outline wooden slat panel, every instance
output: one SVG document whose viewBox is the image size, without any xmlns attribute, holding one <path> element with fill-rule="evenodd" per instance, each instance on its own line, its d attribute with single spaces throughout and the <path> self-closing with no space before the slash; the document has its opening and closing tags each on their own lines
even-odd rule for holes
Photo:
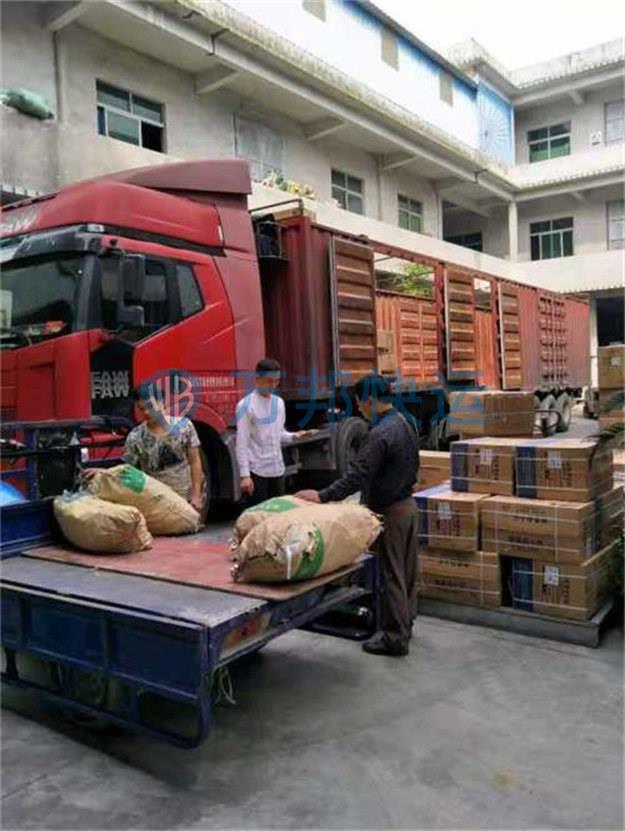
<svg viewBox="0 0 625 831">
<path fill-rule="evenodd" d="M 506 283 L 498 283 L 498 326 L 501 385 L 503 390 L 516 390 L 521 389 L 522 383 L 521 362 L 520 315 L 520 301 L 517 287 Z"/>
<path fill-rule="evenodd" d="M 347 375 L 350 384 L 377 367 L 377 334 L 375 301 L 374 262 L 373 250 L 367 246 L 334 237 L 330 249 L 330 261 L 333 296 L 333 325 L 335 340 L 335 370 Z"/>
<path fill-rule="evenodd" d="M 392 331 L 395 357 L 395 364 L 391 370 L 389 360 L 380 353 L 380 371 L 400 374 L 402 378 L 428 384 L 436 382 L 438 369 L 438 345 L 435 302 L 431 300 L 395 293 L 387 293 L 380 291 L 376 295 L 378 335 Z"/>
<path fill-rule="evenodd" d="M 477 371 L 475 340 L 475 301 L 474 280 L 473 275 L 448 271 L 445 277 L 446 335 L 447 343 L 447 374 L 449 380 L 457 380 L 474 377 Z"/>
</svg>

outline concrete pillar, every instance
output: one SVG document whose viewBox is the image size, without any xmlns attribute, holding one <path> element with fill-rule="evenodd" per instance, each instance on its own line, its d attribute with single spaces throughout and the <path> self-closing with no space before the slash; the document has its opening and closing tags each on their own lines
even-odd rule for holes
<svg viewBox="0 0 625 831">
<path fill-rule="evenodd" d="M 596 295 L 590 293 L 589 300 L 589 318 L 590 340 L 590 382 L 592 387 L 598 387 L 598 339 L 597 312 Z"/>
<path fill-rule="evenodd" d="M 508 203 L 508 222 L 509 250 L 508 259 L 515 262 L 518 258 L 518 212 L 516 202 L 512 201 Z"/>
</svg>

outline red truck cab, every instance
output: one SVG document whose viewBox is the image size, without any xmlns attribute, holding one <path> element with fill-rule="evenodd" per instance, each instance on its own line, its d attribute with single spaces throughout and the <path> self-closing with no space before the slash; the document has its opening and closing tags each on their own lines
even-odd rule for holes
<svg viewBox="0 0 625 831">
<path fill-rule="evenodd" d="M 263 308 L 253 229 L 246 205 L 251 182 L 247 162 L 221 160 L 179 163 L 133 170 L 68 187 L 57 193 L 12 205 L 2 211 L 1 254 L 3 269 L 0 342 L 2 418 L 4 422 L 82 422 L 94 416 L 133 416 L 130 393 L 134 385 L 150 380 L 162 384 L 174 383 L 178 411 L 193 418 L 217 478 L 219 490 L 226 496 L 235 495 L 232 424 L 237 400 L 249 389 L 256 361 L 264 355 Z M 179 385 L 193 378 L 192 395 Z"/>
</svg>

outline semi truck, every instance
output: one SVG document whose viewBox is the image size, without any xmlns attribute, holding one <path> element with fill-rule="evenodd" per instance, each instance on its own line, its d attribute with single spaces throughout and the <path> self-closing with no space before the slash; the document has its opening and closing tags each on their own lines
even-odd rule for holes
<svg viewBox="0 0 625 831">
<path fill-rule="evenodd" d="M 283 371 L 281 391 L 286 403 L 287 428 L 317 428 L 315 436 L 296 441 L 289 451 L 287 472 L 306 471 L 336 475 L 347 469 L 368 429 L 354 408 L 351 389 L 355 380 L 374 368 L 393 376 L 399 403 L 418 419 L 424 446 L 437 447 L 446 439 L 446 392 L 461 386 L 533 390 L 541 410 L 558 410 L 560 428 L 568 427 L 571 401 L 588 381 L 588 306 L 584 302 L 512 282 L 385 242 L 324 225 L 301 199 L 248 211 L 251 184 L 247 162 L 226 159 L 182 162 L 135 169 L 68 186 L 52 194 L 12 204 L 2 211 L 0 252 L 3 265 L 0 332 L 1 412 L 5 437 L 28 423 L 35 447 L 80 444 L 85 463 L 104 463 L 106 438 L 118 436 L 118 424 L 133 422 L 132 388 L 142 382 L 156 385 L 179 414 L 191 417 L 200 435 L 211 498 L 237 501 L 240 481 L 234 452 L 236 402 L 251 389 L 256 361 L 267 355 L 279 360 Z M 381 290 L 381 275 L 395 262 L 414 263 L 426 274 L 422 298 Z M 40 475 L 32 497 L 56 493 L 64 479 L 57 454 L 53 474 Z"/>
</svg>

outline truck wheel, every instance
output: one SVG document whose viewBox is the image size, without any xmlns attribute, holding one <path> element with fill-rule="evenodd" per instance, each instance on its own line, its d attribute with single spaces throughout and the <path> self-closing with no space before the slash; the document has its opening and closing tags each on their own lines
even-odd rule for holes
<svg viewBox="0 0 625 831">
<path fill-rule="evenodd" d="M 356 417 L 349 417 L 338 423 L 336 430 L 335 451 L 336 468 L 339 475 L 343 475 L 349 468 L 351 464 L 355 459 L 368 434 L 368 428 L 366 423 L 362 418 Z"/>
<path fill-rule="evenodd" d="M 551 436 L 555 434 L 558 421 L 556 414 L 558 411 L 555 397 L 551 393 L 543 398 L 539 405 L 539 411 L 536 418 L 538 426 L 544 436 Z"/>
<path fill-rule="evenodd" d="M 572 418 L 572 405 L 570 397 L 567 393 L 562 393 L 556 400 L 556 408 L 560 414 L 561 418 L 557 427 L 557 432 L 567 432 L 570 426 Z"/>
</svg>

